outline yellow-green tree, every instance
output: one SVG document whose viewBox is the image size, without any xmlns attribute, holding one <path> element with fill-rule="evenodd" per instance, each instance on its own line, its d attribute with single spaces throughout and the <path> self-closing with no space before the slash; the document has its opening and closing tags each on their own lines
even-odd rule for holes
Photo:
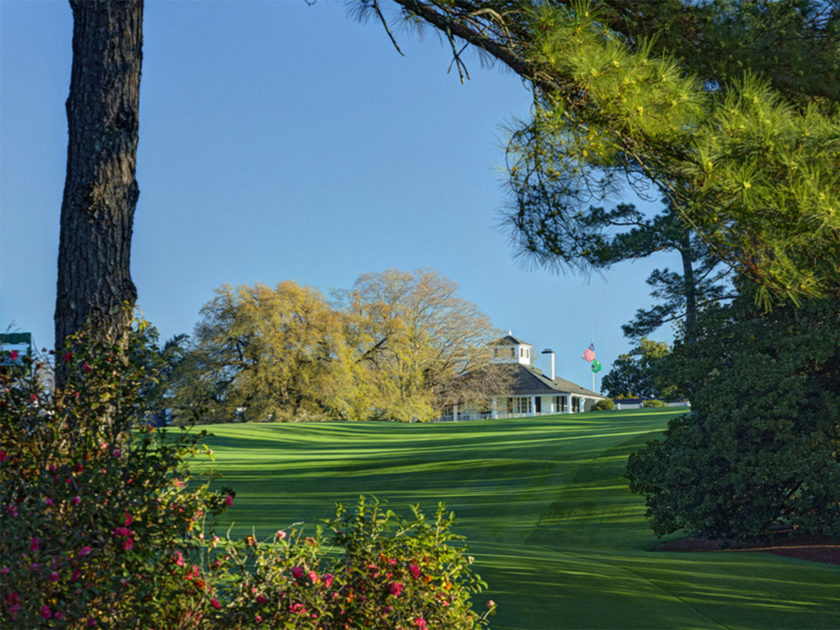
<svg viewBox="0 0 840 630">
<path fill-rule="evenodd" d="M 458 296 L 456 283 L 434 270 L 424 269 L 409 272 L 392 269 L 384 272 L 365 274 L 359 277 L 351 290 L 340 294 L 348 324 L 348 342 L 355 350 L 360 365 L 365 372 L 372 404 L 371 415 L 376 418 L 406 421 L 431 419 L 439 415 L 446 405 L 456 403 L 476 405 L 505 390 L 501 374 L 477 381 L 463 378 L 471 370 L 489 364 L 489 343 L 499 335 L 489 318 L 474 304 Z"/>
<path fill-rule="evenodd" d="M 227 284 L 216 290 L 215 297 L 201 309 L 201 319 L 195 329 L 194 347 L 176 383 L 177 415 L 182 419 L 196 417 L 204 421 L 274 421 L 357 417 L 355 392 L 353 350 L 345 341 L 342 316 L 331 307 L 319 291 L 286 280 L 272 288 L 262 285 L 232 287 Z"/>
</svg>

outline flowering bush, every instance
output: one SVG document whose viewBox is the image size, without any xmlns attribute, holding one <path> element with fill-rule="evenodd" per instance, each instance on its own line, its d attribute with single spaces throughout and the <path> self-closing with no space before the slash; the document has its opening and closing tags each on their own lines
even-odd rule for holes
<svg viewBox="0 0 840 630">
<path fill-rule="evenodd" d="M 58 358 L 70 374 L 65 388 L 52 392 L 45 385 L 48 366 L 25 357 L 0 375 L 0 576 L 0 628 L 137 628 L 150 629 L 225 628 L 477 628 L 485 626 L 496 604 L 480 615 L 471 610 L 470 595 L 485 585 L 472 571 L 459 537 L 451 533 L 452 516 L 440 508 L 432 521 L 416 509 L 408 521 L 364 499 L 353 512 L 339 508 L 328 543 L 320 529 L 311 537 L 298 530 L 278 531 L 270 542 L 259 542 L 251 535 L 240 541 L 224 540 L 204 529 L 208 521 L 234 503 L 234 493 L 228 489 L 211 492 L 207 483 L 191 478 L 187 464 L 198 452 L 203 432 L 195 435 L 182 431 L 174 436 L 146 424 L 146 398 L 154 382 L 150 327 L 141 321 L 126 346 L 78 337 L 67 345 L 75 349 Z"/>
<path fill-rule="evenodd" d="M 167 568 L 172 550 L 192 548 L 198 543 L 198 520 L 224 510 L 227 491 L 211 493 L 205 485 L 191 483 L 185 462 L 195 453 L 200 435 L 171 436 L 143 424 L 143 402 L 139 395 L 153 377 L 136 362 L 125 363 L 125 348 L 108 342 L 91 343 L 82 335 L 71 343 L 76 349 L 56 358 L 69 370 L 68 384 L 62 391 L 51 393 L 44 387 L 48 366 L 26 357 L 0 377 L 0 574 L 0 627 L 174 628 L 195 625 L 192 610 L 200 610 L 208 595 L 196 581 L 182 581 Z M 127 352 L 136 359 L 146 350 L 140 345 L 143 335 L 133 334 Z"/>
<path fill-rule="evenodd" d="M 329 628 L 404 629 L 443 628 L 452 630 L 486 627 L 488 616 L 496 610 L 493 602 L 481 616 L 471 609 L 471 593 L 477 593 L 487 585 L 471 570 L 472 557 L 466 556 L 460 537 L 451 532 L 453 516 L 440 505 L 434 519 L 427 519 L 415 505 L 411 519 L 401 518 L 375 501 L 369 502 L 362 498 L 355 510 L 349 511 L 340 506 L 335 519 L 327 524 L 332 532 L 327 549 L 321 530 L 314 536 L 305 536 L 300 530 L 278 531 L 271 541 L 259 542 L 250 536 L 240 543 L 228 542 L 226 556 L 215 561 L 217 570 L 226 574 L 232 587 L 225 593 L 227 599 L 218 614 L 220 620 L 236 621 L 236 627 L 258 627 L 308 629 Z"/>
</svg>

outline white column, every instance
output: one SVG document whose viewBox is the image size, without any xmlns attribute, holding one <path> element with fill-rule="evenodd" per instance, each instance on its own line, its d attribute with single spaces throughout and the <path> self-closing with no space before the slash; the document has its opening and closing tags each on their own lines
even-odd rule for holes
<svg viewBox="0 0 840 630">
<path fill-rule="evenodd" d="M 571 415 L 572 411 L 572 398 L 570 394 L 569 393 L 566 397 L 566 413 Z"/>
<path fill-rule="evenodd" d="M 533 396 L 530 396 L 530 415 L 535 417 L 536 413 L 535 396 L 531 395 Z"/>
<path fill-rule="evenodd" d="M 457 421 L 458 419 L 458 409 L 457 404 L 454 404 L 453 407 L 453 421 Z"/>
<path fill-rule="evenodd" d="M 492 419 L 496 419 L 498 414 L 497 409 L 497 399 L 493 398 L 491 402 L 491 417 Z"/>
</svg>

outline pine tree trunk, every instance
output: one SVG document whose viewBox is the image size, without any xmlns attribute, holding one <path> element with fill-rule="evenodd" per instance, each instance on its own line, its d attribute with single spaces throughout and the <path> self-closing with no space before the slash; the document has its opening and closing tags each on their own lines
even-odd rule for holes
<svg viewBox="0 0 840 630">
<path fill-rule="evenodd" d="M 132 314 L 125 308 L 135 305 L 136 290 L 130 276 L 130 249 L 134 211 L 139 194 L 135 173 L 138 137 L 139 91 L 141 69 L 143 0 L 70 0 L 74 18 L 72 74 L 69 97 L 66 103 L 69 136 L 66 176 L 61 213 L 57 292 L 55 316 L 55 343 L 58 354 L 64 351 L 64 339 L 89 323 L 100 337 L 120 337 L 124 332 Z M 60 369 L 57 375 L 59 387 L 66 381 Z"/>
</svg>

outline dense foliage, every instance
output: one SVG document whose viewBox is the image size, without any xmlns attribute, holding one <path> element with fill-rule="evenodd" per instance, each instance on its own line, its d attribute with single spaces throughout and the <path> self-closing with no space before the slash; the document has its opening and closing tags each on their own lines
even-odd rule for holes
<svg viewBox="0 0 840 630">
<path fill-rule="evenodd" d="M 840 302 L 826 299 L 764 313 L 756 310 L 751 294 L 738 299 L 733 306 L 714 310 L 701 318 L 696 343 L 677 345 L 673 363 L 692 399 L 692 413 L 671 422 L 663 440 L 652 442 L 629 459 L 628 474 L 632 490 L 645 495 L 653 530 L 660 535 L 683 529 L 703 536 L 748 539 L 770 535 L 775 527 L 790 527 L 797 531 L 829 535 L 840 535 Z"/>
<path fill-rule="evenodd" d="M 68 379 L 64 389 L 51 393 L 43 388 L 45 364 L 27 359 L 4 375 L 0 395 L 0 557 L 0 619 L 4 627 L 34 628 L 39 627 L 181 627 L 210 600 L 196 582 L 173 577 L 170 559 L 175 550 L 194 547 L 199 520 L 221 511 L 232 495 L 227 492 L 210 492 L 206 484 L 190 484 L 186 460 L 195 453 L 199 436 L 168 436 L 144 424 L 144 405 L 139 393 L 150 384 L 150 375 L 122 361 L 124 346 L 100 340 L 89 345 L 79 336 L 67 345 L 78 349 L 56 358 L 67 367 Z M 147 350 L 136 342 L 144 335 L 130 335 L 129 356 L 137 358 Z"/>
</svg>

